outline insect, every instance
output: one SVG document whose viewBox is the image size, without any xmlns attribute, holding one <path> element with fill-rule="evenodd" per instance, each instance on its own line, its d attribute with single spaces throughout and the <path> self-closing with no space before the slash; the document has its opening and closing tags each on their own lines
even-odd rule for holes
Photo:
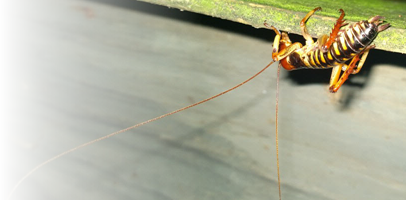
<svg viewBox="0 0 406 200">
<path fill-rule="evenodd" d="M 336 92 L 348 78 L 349 74 L 357 74 L 361 69 L 365 61 L 370 50 L 376 46 L 371 44 L 379 32 L 386 30 L 391 24 L 382 24 L 383 17 L 379 16 L 372 17 L 368 20 L 363 20 L 350 25 L 344 29 L 340 28 L 347 25 L 344 19 L 345 12 L 340 8 L 341 14 L 336 23 L 329 36 L 323 34 L 315 43 L 307 30 L 306 25 L 306 21 L 317 11 L 321 10 L 320 6 L 311 11 L 301 20 L 300 25 L 302 34 L 306 41 L 304 47 L 300 42 L 292 43 L 286 32 L 281 32 L 274 27 L 264 23 L 265 26 L 275 31 L 276 35 L 273 46 L 272 57 L 274 61 L 280 61 L 280 63 L 286 70 L 307 69 L 320 69 L 333 68 L 330 80 L 330 92 Z M 341 71 L 345 72 L 340 77 Z"/>
<path fill-rule="evenodd" d="M 386 24 L 382 25 L 383 21 L 381 16 L 377 16 L 350 25 L 344 29 L 340 29 L 346 25 L 344 18 L 345 12 L 340 8 L 341 14 L 331 32 L 329 36 L 323 34 L 315 43 L 307 30 L 306 25 L 306 21 L 317 11 L 321 10 L 320 6 L 311 11 L 301 20 L 300 25 L 302 34 L 306 41 L 304 47 L 300 42 L 292 43 L 286 32 L 282 32 L 265 22 L 264 25 L 268 28 L 274 30 L 276 34 L 273 45 L 272 57 L 274 61 L 280 61 L 279 65 L 287 70 L 306 69 L 320 69 L 333 68 L 330 80 L 330 92 L 335 93 L 348 78 L 349 74 L 357 74 L 361 69 L 369 52 L 376 45 L 370 45 L 373 41 L 379 32 L 386 30 L 391 24 Z M 278 129 L 277 125 L 278 113 L 278 105 L 276 105 L 276 142 L 277 164 L 279 199 L 281 199 L 281 192 L 279 167 L 278 142 Z M 276 103 L 278 104 L 278 88 L 277 91 L 277 99 Z M 341 70 L 344 71 L 340 78 Z M 278 78 L 279 76 L 279 68 L 278 70 Z"/>
<path fill-rule="evenodd" d="M 18 181 L 7 196 L 6 200 L 9 200 L 19 185 L 28 177 L 43 166 L 67 154 L 92 144 L 138 127 L 174 114 L 209 101 L 233 90 L 252 80 L 264 71 L 276 61 L 280 61 L 280 65 L 288 70 L 312 68 L 316 69 L 329 68 L 333 68 L 332 79 L 330 83 L 330 88 L 332 92 L 336 92 L 347 79 L 349 74 L 359 72 L 367 56 L 370 49 L 374 48 L 374 45 L 370 45 L 378 33 L 388 28 L 390 24 L 382 25 L 382 17 L 378 16 L 374 17 L 367 21 L 362 21 L 354 24 L 341 31 L 341 27 L 344 26 L 344 11 L 340 10 L 341 14 L 329 37 L 324 34 L 316 43 L 307 32 L 305 24 L 311 15 L 321 8 L 316 8 L 307 14 L 301 22 L 302 33 L 306 40 L 305 46 L 299 43 L 292 43 L 286 33 L 280 33 L 275 27 L 265 24 L 267 27 L 273 29 L 277 34 L 274 44 L 274 49 L 272 55 L 273 61 L 260 71 L 251 77 L 239 84 L 223 92 L 193 104 L 148 120 L 99 138 L 80 145 L 59 154 L 38 165 L 31 170 Z M 276 138 L 278 138 L 278 121 L 278 93 L 277 91 L 276 112 Z M 279 199 L 281 199 L 281 193 L 279 169 L 279 159 L 277 150 L 278 179 L 279 195 Z M 338 79 L 342 68 L 344 68 L 344 74 Z M 370 34 L 362 34 L 364 30 L 368 30 Z M 347 66 L 346 61 L 351 61 Z M 280 69 L 280 66 L 278 69 L 278 78 Z M 357 68 L 356 63 L 360 61 Z M 276 146 L 278 150 L 278 139 Z"/>
</svg>

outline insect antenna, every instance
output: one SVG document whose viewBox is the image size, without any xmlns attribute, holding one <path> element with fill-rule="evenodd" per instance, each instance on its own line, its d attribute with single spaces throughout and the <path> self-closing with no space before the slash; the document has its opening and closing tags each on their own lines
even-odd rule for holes
<svg viewBox="0 0 406 200">
<path fill-rule="evenodd" d="M 275 62 L 272 61 L 262 69 L 258 72 L 249 78 L 242 82 L 222 92 L 210 97 L 193 104 L 184 107 L 168 113 L 162 115 L 145 121 L 126 128 L 112 133 L 104 136 L 82 144 L 61 153 L 41 163 L 35 167 L 19 180 L 9 193 L 7 199 L 10 199 L 15 191 L 22 182 L 32 174 L 39 169 L 49 163 L 59 158 L 72 152 L 92 144 L 111 137 L 113 136 L 130 130 L 144 125 L 166 117 L 177 113 L 182 111 L 196 106 L 216 98 L 225 94 L 245 84 L 253 79 L 259 75 L 263 72 L 270 66 Z"/>
<path fill-rule="evenodd" d="M 277 166 L 278 184 L 279 196 L 279 200 L 281 200 L 281 184 L 280 176 L 279 157 L 279 152 L 278 133 L 278 113 L 279 103 L 278 105 L 279 99 L 279 86 L 280 74 L 281 64 L 278 65 L 277 76 L 276 91 L 275 116 L 275 131 L 276 149 Z"/>
</svg>

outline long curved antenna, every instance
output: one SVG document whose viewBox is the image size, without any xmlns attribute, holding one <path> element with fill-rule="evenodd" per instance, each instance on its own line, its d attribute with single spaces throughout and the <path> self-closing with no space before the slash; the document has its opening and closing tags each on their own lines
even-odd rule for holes
<svg viewBox="0 0 406 200">
<path fill-rule="evenodd" d="M 238 84 L 233 87 L 218 94 L 198 102 L 179 109 L 162 115 L 148 120 L 134 125 L 107 135 L 93 140 L 75 147 L 66 151 L 63 152 L 47 160 L 38 165 L 30 171 L 24 176 L 20 179 L 10 192 L 7 199 L 10 199 L 13 194 L 20 184 L 29 176 L 40 168 L 49 163 L 65 155 L 82 148 L 84 147 L 116 135 L 127 131 L 144 125 L 149 123 L 163 118 L 174 114 L 193 107 L 211 100 L 216 98 L 229 92 L 245 84 L 250 81 L 256 77 L 264 71 L 271 65 L 275 62 L 273 61 L 268 64 L 268 65 L 258 72 L 246 80 Z"/>
<path fill-rule="evenodd" d="M 276 96 L 276 100 L 275 113 L 276 118 L 275 119 L 275 124 L 276 130 L 275 134 L 276 142 L 276 150 L 277 166 L 278 184 L 279 196 L 279 200 L 281 200 L 281 183 L 280 176 L 279 157 L 279 153 L 278 134 L 278 113 L 279 103 L 278 105 L 279 99 L 279 88 L 280 70 L 281 66 L 279 63 L 277 73 Z"/>
</svg>

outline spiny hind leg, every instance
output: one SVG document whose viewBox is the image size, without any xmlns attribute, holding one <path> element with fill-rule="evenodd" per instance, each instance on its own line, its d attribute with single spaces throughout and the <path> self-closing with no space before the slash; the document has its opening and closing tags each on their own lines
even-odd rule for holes
<svg viewBox="0 0 406 200">
<path fill-rule="evenodd" d="M 349 65 L 345 65 L 345 64 L 335 66 L 333 69 L 332 75 L 330 81 L 330 92 L 334 93 L 338 91 L 338 90 L 348 78 L 349 74 L 357 74 L 361 69 L 365 61 L 370 49 L 374 48 L 376 46 L 372 45 L 365 48 L 363 52 L 355 56 L 351 61 Z M 338 78 L 342 67 L 346 68 L 345 69 L 343 73 L 339 79 Z M 358 65 L 359 66 L 356 66 L 356 62 L 360 61 Z M 361 54 L 363 56 L 360 58 Z"/>
<path fill-rule="evenodd" d="M 330 92 L 334 93 L 337 92 L 344 83 L 348 78 L 349 75 L 354 71 L 355 65 L 358 61 L 359 59 L 359 55 L 356 55 L 351 61 L 349 65 L 344 65 L 346 64 L 335 66 L 333 69 L 333 73 L 336 73 L 335 78 L 335 80 L 331 81 L 330 84 Z M 337 77 L 340 75 L 338 75 L 341 70 L 337 68 L 339 67 L 337 66 L 344 66 L 345 70 L 341 76 L 339 80 Z M 331 75 L 333 78 L 333 74 Z M 338 79 L 338 81 L 334 81 L 337 80 Z"/>
<path fill-rule="evenodd" d="M 375 48 L 375 45 L 371 45 L 369 46 L 365 49 L 363 54 L 359 62 L 357 67 L 352 73 L 352 74 L 356 74 L 360 71 L 363 66 L 366 59 L 369 53 L 369 50 Z"/>
<path fill-rule="evenodd" d="M 286 57 L 296 50 L 302 47 L 302 44 L 298 42 L 292 44 L 292 43 L 286 32 L 281 33 L 278 29 L 277 29 L 273 26 L 270 25 L 265 22 L 264 25 L 268 28 L 275 31 L 276 34 L 273 45 L 273 48 L 272 57 L 274 61 L 278 61 Z"/>
<path fill-rule="evenodd" d="M 323 46 L 322 48 L 323 52 L 326 52 L 332 44 L 336 38 L 342 26 L 343 26 L 347 25 L 343 23 L 346 21 L 343 19 L 345 15 L 344 11 L 341 8 L 340 10 L 341 14 L 339 18 L 337 20 L 335 25 L 326 42 Z"/>
<path fill-rule="evenodd" d="M 306 26 L 306 22 L 314 13 L 315 12 L 321 10 L 321 7 L 318 7 L 316 8 L 311 11 L 304 17 L 300 23 L 300 27 L 301 27 L 302 34 L 306 41 L 306 45 L 310 45 L 314 43 L 314 42 L 311 36 L 308 32 Z"/>
</svg>

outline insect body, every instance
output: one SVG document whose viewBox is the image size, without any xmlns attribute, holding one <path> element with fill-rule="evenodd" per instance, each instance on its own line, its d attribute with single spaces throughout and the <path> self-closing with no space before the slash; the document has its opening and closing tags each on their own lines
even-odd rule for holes
<svg viewBox="0 0 406 200">
<path fill-rule="evenodd" d="M 300 23 L 302 34 L 306 40 L 305 46 L 298 42 L 292 44 L 286 32 L 280 33 L 276 28 L 265 23 L 263 24 L 267 27 L 274 30 L 276 34 L 274 41 L 272 57 L 274 61 L 280 61 L 280 65 L 288 70 L 303 69 L 318 69 L 333 68 L 330 81 L 330 92 L 337 92 L 340 87 L 348 78 L 349 74 L 355 74 L 360 71 L 370 50 L 376 46 L 371 44 L 378 33 L 388 28 L 391 24 L 386 24 L 382 25 L 383 21 L 381 16 L 375 16 L 370 19 L 357 22 L 343 29 L 341 27 L 346 26 L 344 18 L 344 11 L 340 9 L 341 14 L 336 23 L 330 35 L 322 35 L 315 43 L 306 29 L 306 22 L 315 11 L 322 10 L 319 6 L 311 11 L 304 17 Z M 339 78 L 342 69 L 344 72 Z M 355 66 L 359 60 L 358 67 Z"/>
<path fill-rule="evenodd" d="M 264 26 L 275 31 L 276 35 L 273 46 L 272 57 L 274 61 L 280 61 L 280 65 L 287 70 L 304 69 L 318 69 L 333 68 L 330 80 L 330 92 L 337 92 L 340 87 L 348 78 L 349 74 L 355 74 L 360 71 L 370 50 L 376 46 L 371 44 L 378 33 L 388 28 L 391 24 L 386 24 L 382 25 L 383 21 L 381 16 L 375 16 L 368 20 L 364 20 L 351 25 L 344 29 L 340 28 L 346 26 L 344 18 L 345 12 L 340 8 L 341 14 L 336 23 L 330 35 L 322 35 L 315 43 L 308 32 L 305 23 L 316 11 L 321 10 L 319 6 L 311 11 L 301 20 L 300 25 L 302 34 L 306 41 L 305 47 L 300 42 L 292 43 L 286 32 L 281 32 L 274 27 L 269 25 L 265 21 Z M 278 112 L 278 93 L 277 91 L 276 110 L 276 147 L 279 199 L 281 200 L 281 188 L 279 168 L 278 141 L 278 130 L 277 126 Z M 340 78 L 341 70 L 345 71 Z M 359 60 L 358 67 L 355 66 Z M 278 69 L 278 79 L 279 77 L 279 67 Z M 348 60 L 350 64 L 346 64 Z"/>
</svg>

